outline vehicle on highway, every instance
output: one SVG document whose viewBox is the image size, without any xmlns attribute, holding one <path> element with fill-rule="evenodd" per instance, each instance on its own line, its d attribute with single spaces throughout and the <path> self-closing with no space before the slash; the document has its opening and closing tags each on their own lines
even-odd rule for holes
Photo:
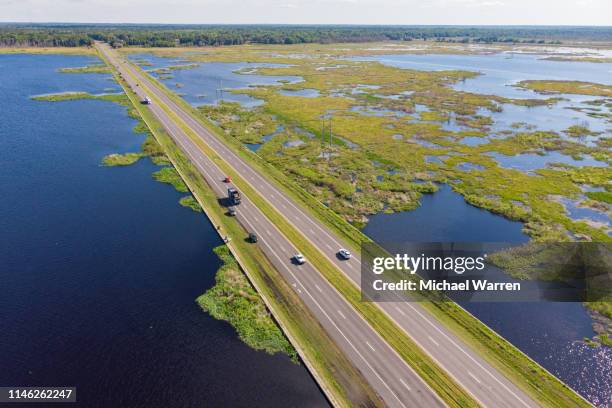
<svg viewBox="0 0 612 408">
<path fill-rule="evenodd" d="M 305 257 L 300 253 L 298 253 L 293 256 L 293 260 L 298 264 L 301 265 L 305 263 L 306 261 Z"/>
<path fill-rule="evenodd" d="M 223 181 L 223 182 L 227 183 L 231 183 L 231 178 L 232 177 L 226 176 Z"/>
<path fill-rule="evenodd" d="M 230 216 L 236 216 L 237 212 L 236 213 L 236 208 L 232 206 L 231 205 L 228 209 L 228 213 L 226 213 Z"/>
<path fill-rule="evenodd" d="M 249 242 L 253 243 L 257 243 L 258 239 L 257 235 L 254 233 L 250 233 L 248 237 Z"/>
<path fill-rule="evenodd" d="M 351 252 L 343 248 L 341 248 L 338 252 L 339 257 L 345 260 L 347 260 L 351 258 Z"/>
<path fill-rule="evenodd" d="M 142 104 L 149 105 L 153 102 L 152 101 L 149 97 L 144 97 L 141 102 Z"/>
<path fill-rule="evenodd" d="M 232 187 L 231 187 L 229 188 L 228 189 L 228 198 L 231 204 L 234 205 L 239 205 L 241 201 L 241 197 L 240 192 L 236 189 Z"/>
</svg>

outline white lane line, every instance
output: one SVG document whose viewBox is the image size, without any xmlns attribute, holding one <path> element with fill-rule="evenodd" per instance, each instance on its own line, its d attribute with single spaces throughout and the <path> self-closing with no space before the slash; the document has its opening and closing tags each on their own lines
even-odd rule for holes
<svg viewBox="0 0 612 408">
<path fill-rule="evenodd" d="M 259 219 L 255 216 L 253 216 L 253 219 L 256 221 L 254 222 L 259 222 Z"/>
<path fill-rule="evenodd" d="M 437 331 L 448 341 L 480 368 L 483 372 L 487 373 L 490 377 L 500 385 L 508 392 L 517 399 L 520 403 L 526 407 L 530 407 L 531 406 L 524 401 L 503 382 L 500 380 L 476 360 L 467 352 L 445 333 L 428 319 L 419 312 L 414 306 L 409 303 L 406 303 L 409 307 L 413 309 L 423 320 L 431 326 Z"/>
<path fill-rule="evenodd" d="M 474 379 L 478 384 L 481 384 L 481 381 L 469 371 L 467 371 L 468 375 Z"/>
<path fill-rule="evenodd" d="M 401 315 L 406 316 L 405 312 L 400 309 L 399 307 L 395 306 L 395 308 Z"/>
<path fill-rule="evenodd" d="M 265 230 L 268 235 L 272 236 L 272 235 L 270 231 L 270 230 L 267 229 Z"/>
<path fill-rule="evenodd" d="M 366 340 L 366 343 L 369 347 L 371 350 L 375 352 L 376 351 L 372 345 L 368 342 Z"/>
<path fill-rule="evenodd" d="M 280 250 L 283 252 L 285 252 L 285 248 L 281 245 L 279 245 Z"/>
<path fill-rule="evenodd" d="M 437 346 L 439 346 L 439 343 L 430 336 L 428 336 L 428 337 L 432 343 L 436 345 Z"/>
<path fill-rule="evenodd" d="M 346 319 L 346 318 L 340 310 L 338 310 L 338 314 L 344 319 Z"/>
<path fill-rule="evenodd" d="M 334 320 L 329 315 L 322 306 L 311 294 L 293 272 L 283 261 L 283 260 L 272 248 L 265 240 L 263 243 L 284 268 L 291 276 L 294 280 L 300 284 L 306 294 L 320 311 L 348 344 L 361 359 L 364 363 L 389 392 L 399 403 L 403 407 L 407 408 L 403 402 L 374 368 L 351 341 L 338 326 Z M 247 220 L 245 220 L 247 224 L 249 224 L 250 228 L 254 228 Z"/>
<path fill-rule="evenodd" d="M 406 384 L 402 378 L 399 378 L 400 383 L 406 388 L 409 390 L 407 391 L 411 391 L 411 388 Z"/>
<path fill-rule="evenodd" d="M 321 288 L 316 284 L 315 285 L 316 289 L 320 292 L 322 293 L 323 292 Z"/>
<path fill-rule="evenodd" d="M 334 250 L 333 249 L 330 245 L 326 243 L 326 245 L 325 243 L 326 247 L 330 250 Z"/>
</svg>

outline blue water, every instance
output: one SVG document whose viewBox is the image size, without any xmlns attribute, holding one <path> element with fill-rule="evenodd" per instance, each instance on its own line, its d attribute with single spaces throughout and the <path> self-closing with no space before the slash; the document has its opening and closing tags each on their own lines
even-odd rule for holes
<svg viewBox="0 0 612 408">
<path fill-rule="evenodd" d="M 547 167 L 550 163 L 562 163 L 578 167 L 590 166 L 597 167 L 607 167 L 609 164 L 597 160 L 588 155 L 584 155 L 580 161 L 572 157 L 555 151 L 550 151 L 542 155 L 536 154 L 522 154 L 511 156 L 495 152 L 486 153 L 491 156 L 498 162 L 501 167 L 525 171 L 531 171 Z"/>
<path fill-rule="evenodd" d="M 462 306 L 479 319 L 595 404 L 602 404 L 612 396 L 612 385 L 609 380 L 612 373 L 612 349 L 604 347 L 593 349 L 579 342 L 585 337 L 595 336 L 591 326 L 591 319 L 582 303 L 564 303 L 542 302 L 535 303 L 507 302 L 462 302 Z M 424 195 L 421 199 L 421 206 L 412 211 L 387 214 L 382 213 L 372 216 L 362 232 L 378 242 L 494 242 L 523 243 L 528 241 L 528 237 L 522 232 L 522 224 L 469 205 L 461 196 L 446 185 L 442 185 L 436 193 Z"/>
<path fill-rule="evenodd" d="M 608 229 L 610 226 L 610 219 L 605 212 L 586 207 L 583 207 L 579 205 L 580 200 L 573 200 L 563 197 L 559 199 L 565 207 L 570 217 L 576 219 L 585 219 L 594 221 L 608 226 Z M 608 212 L 611 209 L 609 204 L 602 203 L 600 204 L 606 206 Z"/>
<path fill-rule="evenodd" d="M 261 67 L 281 67 L 285 65 L 277 64 L 249 63 L 233 63 L 212 62 L 200 64 L 197 68 L 172 71 L 172 79 L 161 79 L 159 74 L 152 73 L 169 88 L 183 96 L 185 100 L 195 105 L 215 104 L 222 100 L 230 102 L 237 102 L 246 107 L 261 105 L 264 101 L 242 94 L 237 94 L 230 91 L 258 85 L 281 85 L 282 81 L 293 83 L 302 81 L 302 78 L 295 76 L 271 76 L 249 73 L 255 69 Z M 142 67 L 150 70 L 175 65 L 177 60 L 169 58 L 157 57 L 151 54 L 130 54 L 129 59 L 145 59 L 152 63 L 152 66 Z"/>
<path fill-rule="evenodd" d="M 382 242 L 387 241 L 410 242 L 463 242 L 467 241 L 480 242 L 526 242 L 528 237 L 522 233 L 522 224 L 518 222 L 513 222 L 482 209 L 466 204 L 463 198 L 452 190 L 448 185 L 442 185 L 436 193 L 423 195 L 420 206 L 416 210 L 389 214 L 377 214 L 371 217 L 362 232 L 374 239 Z"/>
<path fill-rule="evenodd" d="M 0 163 L 0 280 L 3 290 L 0 300 L 0 384 L 16 386 L 40 385 L 77 386 L 79 402 L 74 407 L 301 406 L 325 406 L 329 405 L 303 365 L 295 365 L 284 355 L 271 356 L 248 348 L 226 322 L 217 321 L 199 309 L 194 299 L 214 284 L 214 275 L 219 262 L 211 250 L 221 242 L 206 218 L 178 205 L 180 195 L 169 186 L 152 181 L 151 173 L 157 169 L 148 159 L 129 167 L 109 168 L 98 165 L 104 154 L 136 150 L 144 138 L 131 132 L 136 121 L 127 117 L 125 108 L 109 102 L 89 100 L 53 103 L 29 100 L 30 95 L 72 90 L 99 93 L 113 84 L 105 74 L 59 74 L 56 69 L 96 62 L 93 58 L 73 56 L 0 55 L 3 79 L 0 83 L 0 148 L 3 154 Z"/>
<path fill-rule="evenodd" d="M 320 96 L 320 94 L 318 90 L 314 89 L 302 89 L 298 90 L 279 90 L 279 93 L 283 95 L 290 96 L 296 96 L 303 97 L 312 98 Z"/>
<path fill-rule="evenodd" d="M 483 75 L 460 82 L 453 87 L 457 90 L 502 96 L 510 98 L 547 98 L 538 93 L 509 86 L 520 80 L 540 79 L 559 80 L 574 80 L 594 82 L 606 84 L 612 84 L 612 77 L 609 73 L 612 69 L 612 63 L 584 63 L 543 60 L 537 55 L 510 55 L 500 53 L 489 55 L 454 55 L 450 54 L 404 55 L 387 55 L 368 57 L 357 57 L 353 59 L 377 61 L 387 65 L 407 69 L 413 69 L 430 71 L 451 70 L 463 70 L 479 72 Z"/>
</svg>

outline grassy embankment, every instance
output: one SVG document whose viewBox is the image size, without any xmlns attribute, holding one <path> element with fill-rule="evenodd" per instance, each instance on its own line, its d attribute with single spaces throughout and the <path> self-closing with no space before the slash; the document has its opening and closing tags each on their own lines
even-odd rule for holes
<svg viewBox="0 0 612 408">
<path fill-rule="evenodd" d="M 458 407 L 478 406 L 477 402 L 468 394 L 443 370 L 407 335 L 383 312 L 375 304 L 361 301 L 361 295 L 357 287 L 344 276 L 331 262 L 328 258 L 322 257 L 318 250 L 309 241 L 305 240 L 301 233 L 272 207 L 270 203 L 259 194 L 249 183 L 244 180 L 221 158 L 213 151 L 169 109 L 153 94 L 151 99 L 165 110 L 207 155 L 214 162 L 227 174 L 231 176 L 235 185 L 270 219 L 274 222 L 280 231 L 309 259 L 319 259 L 318 268 L 328 280 L 349 302 L 357 310 L 364 316 L 369 323 L 398 353 L 449 406 Z M 142 83 L 140 87 L 147 88 Z"/>
<path fill-rule="evenodd" d="M 293 360 L 297 361 L 297 353 L 272 319 L 263 301 L 251 285 L 227 246 L 222 245 L 213 249 L 223 263 L 216 274 L 216 285 L 196 299 L 201 308 L 217 319 L 228 321 L 237 331 L 241 339 L 252 348 L 272 353 L 281 351 L 290 356 Z"/>
<path fill-rule="evenodd" d="M 355 369 L 321 327 L 291 288 L 275 270 L 257 246 L 252 245 L 241 239 L 235 239 L 231 244 L 232 251 L 246 272 L 249 279 L 263 299 L 314 375 L 331 400 L 339 406 L 382 406 L 382 402 L 366 382 L 362 375 Z M 193 165 L 184 155 L 154 118 L 149 111 L 139 106 L 137 98 L 127 90 L 142 116 L 196 198 L 203 206 L 212 223 L 221 226 L 223 231 L 231 237 L 246 237 L 246 232 L 234 218 L 225 216 L 225 209 L 219 205 L 217 198 Z"/>
<path fill-rule="evenodd" d="M 498 367 L 539 401 L 548 406 L 579 406 L 584 405 L 585 401 L 513 346 L 456 305 L 449 303 L 425 305 L 428 309 L 455 331 L 469 344 L 484 355 L 491 362 Z M 329 215 L 330 211 L 302 189 L 298 188 L 280 172 L 268 164 L 263 162 L 243 148 L 237 148 L 238 152 L 244 157 L 248 158 L 255 166 L 273 176 L 293 197 L 297 197 L 299 201 L 305 201 L 305 206 L 313 209 L 318 217 L 326 222 L 331 218 L 334 222 L 328 223 L 333 229 L 350 239 L 352 243 L 357 243 L 366 238 L 336 215 L 335 217 Z M 219 128 L 207 122 L 202 123 L 215 131 L 235 146 L 239 146 L 236 141 L 229 137 Z M 184 102 L 170 92 L 166 90 L 169 96 L 186 107 Z"/>
</svg>

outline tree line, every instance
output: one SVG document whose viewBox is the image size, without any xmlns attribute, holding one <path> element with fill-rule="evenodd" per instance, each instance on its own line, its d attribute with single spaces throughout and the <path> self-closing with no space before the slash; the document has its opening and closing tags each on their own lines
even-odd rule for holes
<svg viewBox="0 0 612 408">
<path fill-rule="evenodd" d="M 529 43 L 559 43 L 563 40 L 583 40 L 606 41 L 612 40 L 612 29 L 608 27 L 552 27 L 518 26 L 506 27 L 484 26 L 314 26 L 232 25 L 118 25 L 93 24 L 89 25 L 75 24 L 0 24 L 0 46 L 16 47 L 21 46 L 39 46 L 52 47 L 57 46 L 74 47 L 91 45 L 95 39 L 117 45 L 155 47 L 238 45 L 247 43 L 280 44 L 351 42 L 364 42 L 390 40 L 405 41 L 420 39 L 450 42 L 465 42 L 487 43 L 506 42 Z"/>
</svg>

